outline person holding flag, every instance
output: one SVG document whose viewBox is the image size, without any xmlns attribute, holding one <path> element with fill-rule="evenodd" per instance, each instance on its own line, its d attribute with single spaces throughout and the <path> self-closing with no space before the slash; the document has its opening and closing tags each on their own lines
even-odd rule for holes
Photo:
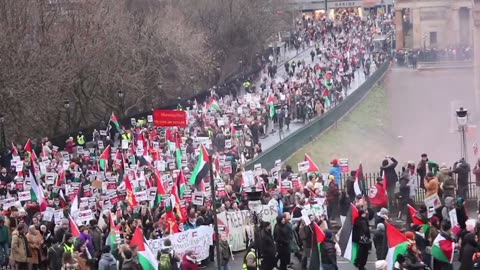
<svg viewBox="0 0 480 270">
<path fill-rule="evenodd" d="M 394 198 L 396 196 L 393 196 L 395 192 L 396 183 L 398 182 L 398 176 L 396 171 L 396 167 L 398 163 L 396 159 L 392 157 L 387 155 L 383 161 L 381 166 L 380 169 L 381 174 L 384 176 L 385 180 L 384 184 L 384 188 L 388 194 L 388 203 L 391 208 L 395 203 Z"/>
</svg>

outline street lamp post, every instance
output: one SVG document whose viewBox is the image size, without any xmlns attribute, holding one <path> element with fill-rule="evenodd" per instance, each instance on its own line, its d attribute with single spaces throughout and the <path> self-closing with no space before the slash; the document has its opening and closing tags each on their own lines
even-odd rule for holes
<svg viewBox="0 0 480 270">
<path fill-rule="evenodd" d="M 67 131 L 70 135 L 71 133 L 71 122 L 70 105 L 70 101 L 68 100 L 64 100 L 64 107 L 66 111 L 67 117 Z"/>
<path fill-rule="evenodd" d="M 2 113 L 0 113 L 0 132 L 1 139 L 0 144 L 1 142 L 0 149 L 0 153 L 7 148 L 6 141 L 5 126 L 4 128 L 5 115 Z"/>
<path fill-rule="evenodd" d="M 117 94 L 119 98 L 120 102 L 120 109 L 123 116 L 125 112 L 124 111 L 124 92 L 122 90 L 118 90 Z"/>
<path fill-rule="evenodd" d="M 460 107 L 456 112 L 457 119 L 457 123 L 459 128 L 460 136 L 460 150 L 461 158 L 463 158 L 467 163 L 467 158 L 468 158 L 467 154 L 467 150 L 466 135 L 465 133 L 467 129 L 468 119 L 468 110 L 462 107 Z"/>
</svg>

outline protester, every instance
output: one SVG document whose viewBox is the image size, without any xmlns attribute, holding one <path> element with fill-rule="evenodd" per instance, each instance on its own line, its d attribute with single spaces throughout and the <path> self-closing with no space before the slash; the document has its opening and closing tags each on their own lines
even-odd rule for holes
<svg viewBox="0 0 480 270">
<path fill-rule="evenodd" d="M 228 239 L 226 235 L 223 235 L 219 244 L 220 245 L 221 261 L 222 270 L 230 270 L 231 268 L 230 264 L 231 254 L 230 245 L 229 247 Z"/>
<path fill-rule="evenodd" d="M 113 255 L 109 252 L 111 252 L 111 248 L 109 245 L 105 245 L 102 250 L 102 254 L 100 259 L 99 262 L 98 270 L 116 270 L 117 268 L 117 262 Z"/>
<path fill-rule="evenodd" d="M 398 176 L 396 171 L 395 170 L 398 163 L 398 162 L 395 158 L 388 156 L 387 155 L 383 161 L 382 160 L 382 165 L 380 168 L 381 173 L 386 181 L 383 186 L 386 186 L 386 190 L 389 195 L 388 200 L 389 205 L 391 206 L 395 205 L 394 196 L 390 196 L 394 194 L 395 194 L 395 188 L 398 181 Z"/>
<path fill-rule="evenodd" d="M 358 244 L 358 251 L 356 260 L 353 264 L 360 270 L 364 270 L 366 265 L 369 251 L 372 245 L 371 241 L 370 232 L 367 216 L 368 218 L 368 211 L 364 210 L 360 210 L 359 213 L 360 217 L 356 221 L 353 230 L 352 237 L 352 241 Z"/>
<path fill-rule="evenodd" d="M 462 270 L 473 269 L 473 260 L 474 254 L 475 254 L 479 251 L 478 246 L 478 238 L 475 234 L 470 232 L 466 234 L 463 238 L 459 256 L 459 261 L 461 262 L 459 270 Z"/>
<path fill-rule="evenodd" d="M 275 243 L 273 239 L 273 236 L 271 224 L 268 222 L 262 222 L 261 229 L 262 227 L 261 236 L 261 243 L 262 247 L 261 251 L 262 259 L 262 270 L 273 270 L 276 266 L 276 252 Z M 311 238 L 309 238 L 307 242 L 310 242 Z"/>
<path fill-rule="evenodd" d="M 335 243 L 333 240 L 333 236 L 332 232 L 326 230 L 325 235 L 325 240 L 322 244 L 322 250 L 321 254 L 322 262 L 323 269 L 328 270 L 336 270 L 338 269 L 336 256 L 337 257 L 335 245 Z"/>
<path fill-rule="evenodd" d="M 377 260 L 385 260 L 388 251 L 387 238 L 385 230 L 385 225 L 382 223 L 378 223 L 373 237 L 373 241 L 375 248 Z"/>
</svg>

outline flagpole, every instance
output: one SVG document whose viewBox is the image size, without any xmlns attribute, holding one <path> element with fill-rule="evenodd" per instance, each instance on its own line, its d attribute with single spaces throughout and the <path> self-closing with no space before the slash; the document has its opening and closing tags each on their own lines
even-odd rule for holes
<svg viewBox="0 0 480 270">
<path fill-rule="evenodd" d="M 214 233 L 215 239 L 216 241 L 214 243 L 216 251 L 216 256 L 217 270 L 221 270 L 221 262 L 220 253 L 219 240 L 220 242 L 219 235 L 218 226 L 217 209 L 215 197 L 215 188 L 213 166 L 213 155 L 210 155 L 209 159 L 210 159 L 209 165 L 210 175 L 210 179 L 211 199 L 212 207 L 214 222 Z"/>
</svg>

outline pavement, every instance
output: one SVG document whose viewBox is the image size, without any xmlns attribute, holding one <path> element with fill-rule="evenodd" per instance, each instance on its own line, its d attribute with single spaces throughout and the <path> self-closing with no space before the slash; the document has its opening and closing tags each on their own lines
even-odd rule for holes
<svg viewBox="0 0 480 270">
<path fill-rule="evenodd" d="M 289 50 L 285 53 L 282 48 L 281 52 L 283 53 L 279 57 L 279 62 L 277 65 L 277 73 L 274 79 L 278 82 L 284 82 L 283 77 L 287 75 L 285 71 L 284 64 L 286 60 L 290 61 L 292 60 L 299 61 L 304 60 L 306 64 L 312 64 L 311 59 L 310 53 L 314 46 L 311 46 L 297 54 L 295 49 Z M 259 140 L 262 145 L 262 150 L 264 151 L 272 147 L 280 141 L 292 133 L 298 130 L 309 122 L 304 123 L 296 121 L 292 121 L 289 130 L 283 130 L 281 133 L 277 131 L 271 135 L 270 133 L 271 128 L 267 137 Z M 366 79 L 362 67 L 361 69 L 356 71 L 355 78 L 351 83 L 350 87 L 347 92 L 347 96 L 354 92 Z M 254 82 L 255 88 L 260 90 L 261 78 L 268 77 L 267 73 L 263 70 L 258 77 L 260 79 Z M 374 63 L 371 66 L 371 74 L 376 71 Z M 269 128 L 273 127 L 273 122 L 269 122 Z M 319 62 L 318 58 L 315 58 L 314 64 Z M 241 91 L 241 95 L 245 94 Z"/>
</svg>

